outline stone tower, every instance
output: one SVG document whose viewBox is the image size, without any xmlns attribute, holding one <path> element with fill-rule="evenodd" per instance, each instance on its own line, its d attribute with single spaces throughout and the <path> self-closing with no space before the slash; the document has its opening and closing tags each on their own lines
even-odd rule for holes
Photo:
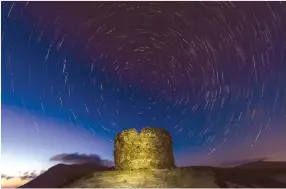
<svg viewBox="0 0 286 189">
<path fill-rule="evenodd" d="M 162 129 L 156 128 L 143 128 L 139 134 L 136 129 L 128 129 L 116 135 L 114 146 L 114 154 L 115 168 L 118 170 L 127 170 L 150 169 L 166 169 L 175 168 L 172 140 L 170 134 L 166 131 Z"/>
<path fill-rule="evenodd" d="M 100 171 L 96 171 L 89 175 L 84 176 L 66 185 L 65 188 L 216 188 L 220 187 L 216 184 L 217 178 L 213 175 L 208 173 L 210 171 L 205 171 L 197 173 L 192 167 L 176 168 L 175 166 L 172 145 L 172 140 L 170 135 L 166 130 L 155 128 L 144 128 L 138 133 L 136 129 L 129 129 L 117 134 L 114 143 L 114 161 L 116 170 Z"/>
</svg>

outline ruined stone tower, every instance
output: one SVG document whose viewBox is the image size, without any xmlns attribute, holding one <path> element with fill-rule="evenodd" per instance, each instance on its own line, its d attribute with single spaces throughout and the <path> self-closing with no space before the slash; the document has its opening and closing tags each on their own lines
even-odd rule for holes
<svg viewBox="0 0 286 189">
<path fill-rule="evenodd" d="M 175 167 L 173 152 L 172 140 L 170 135 L 166 130 L 155 128 L 144 128 L 138 133 L 136 129 L 132 129 L 126 130 L 118 134 L 117 135 L 114 142 L 114 161 L 116 170 L 100 171 L 96 171 L 91 174 L 78 179 L 66 185 L 65 188 L 192 188 L 216 188 L 219 186 L 215 183 L 216 179 L 215 176 L 202 173 L 197 173 L 192 167 L 178 168 Z"/>
<path fill-rule="evenodd" d="M 115 168 L 118 170 L 127 170 L 150 169 L 167 169 L 175 167 L 173 152 L 173 148 L 172 141 L 170 134 L 166 131 L 162 129 L 156 128 L 143 128 L 139 134 L 136 129 L 128 129 L 116 135 L 114 146 L 114 154 Z"/>
</svg>

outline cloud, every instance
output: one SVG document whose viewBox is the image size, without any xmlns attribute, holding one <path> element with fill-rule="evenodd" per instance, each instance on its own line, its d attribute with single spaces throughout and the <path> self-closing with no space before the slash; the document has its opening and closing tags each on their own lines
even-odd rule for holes
<svg viewBox="0 0 286 189">
<path fill-rule="evenodd" d="M 8 175 L 2 174 L 1 173 L 1 178 L 6 178 L 7 176 Z"/>
<path fill-rule="evenodd" d="M 17 177 L 12 176 L 4 175 L 6 174 L 1 174 L 1 179 L 4 179 L 9 180 L 15 178 Z"/>
<path fill-rule="evenodd" d="M 32 171 L 34 172 L 25 172 L 22 176 L 18 177 L 22 180 L 25 180 L 30 179 L 28 180 L 36 178 L 36 177 L 40 175 L 35 172 L 37 171 Z"/>
<path fill-rule="evenodd" d="M 30 175 L 25 175 L 20 177 L 21 180 L 25 180 L 30 179 L 28 180 L 36 178 L 38 175 L 34 174 Z"/>
<path fill-rule="evenodd" d="M 37 177 L 46 171 L 44 170 L 43 170 L 38 173 L 35 170 L 31 172 L 26 172 L 19 176 L 14 176 L 3 174 L 1 174 L 1 179 L 9 180 L 11 179 L 20 178 L 22 180 L 29 180 L 33 179 Z"/>
<path fill-rule="evenodd" d="M 63 153 L 64 154 L 59 154 L 54 156 L 50 158 L 50 161 L 55 161 L 70 164 L 76 164 L 91 163 L 109 167 L 113 165 L 113 164 L 111 161 L 102 159 L 101 158 L 99 155 L 95 154 L 85 154 L 73 153 L 69 154 Z"/>
<path fill-rule="evenodd" d="M 6 179 L 7 180 L 8 180 L 16 177 L 11 176 L 7 176 Z"/>
</svg>

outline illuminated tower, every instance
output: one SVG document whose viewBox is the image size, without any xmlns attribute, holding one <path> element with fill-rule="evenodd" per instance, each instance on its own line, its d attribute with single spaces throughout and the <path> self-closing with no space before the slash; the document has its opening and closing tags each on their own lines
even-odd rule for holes
<svg viewBox="0 0 286 189">
<path fill-rule="evenodd" d="M 115 168 L 118 170 L 127 170 L 150 169 L 166 169 L 175 168 L 172 140 L 170 134 L 166 131 L 162 129 L 156 128 L 143 128 L 139 134 L 136 129 L 128 129 L 116 135 L 114 146 L 114 154 Z"/>
<path fill-rule="evenodd" d="M 198 174 L 192 167 L 176 168 L 174 161 L 172 141 L 170 134 L 166 130 L 155 128 L 144 128 L 138 133 L 136 129 L 129 129 L 117 134 L 114 143 L 114 154 L 115 170 L 97 171 L 71 182 L 64 187 L 67 188 L 218 188 L 218 185 L 216 184 L 217 178 L 208 172 L 200 170 Z"/>
</svg>

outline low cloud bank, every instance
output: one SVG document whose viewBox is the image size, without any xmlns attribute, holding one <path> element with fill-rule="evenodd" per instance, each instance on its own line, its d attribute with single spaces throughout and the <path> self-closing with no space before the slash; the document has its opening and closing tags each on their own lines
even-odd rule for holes
<svg viewBox="0 0 286 189">
<path fill-rule="evenodd" d="M 50 158 L 50 161 L 54 161 L 63 163 L 68 164 L 79 164 L 90 163 L 109 167 L 113 166 L 113 162 L 109 160 L 102 159 L 99 155 L 95 154 L 85 154 L 73 153 L 69 154 L 63 153 L 64 154 L 59 154 L 54 156 Z"/>
</svg>

